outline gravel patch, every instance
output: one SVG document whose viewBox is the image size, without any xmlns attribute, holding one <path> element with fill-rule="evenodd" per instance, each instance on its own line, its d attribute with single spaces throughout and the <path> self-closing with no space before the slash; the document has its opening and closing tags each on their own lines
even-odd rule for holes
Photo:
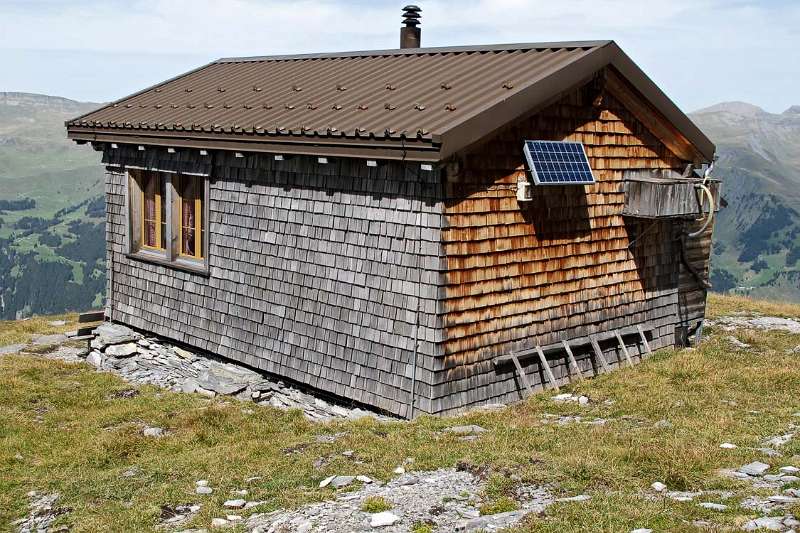
<svg viewBox="0 0 800 533">
<path fill-rule="evenodd" d="M 152 385 L 177 392 L 196 393 L 208 397 L 225 396 L 281 409 L 301 409 L 308 419 L 322 422 L 340 419 L 354 419 L 369 417 L 382 421 L 397 419 L 365 409 L 343 405 L 314 395 L 280 380 L 243 366 L 208 354 L 189 350 L 154 337 L 148 337 L 125 326 L 107 322 L 96 327 L 90 350 L 61 346 L 46 357 L 70 361 L 85 361 L 100 370 L 114 373 L 131 383 L 139 385 Z M 4 347 L 11 353 L 18 351 L 18 345 Z M 62 335 L 53 340 L 65 341 L 66 337 Z"/>
<path fill-rule="evenodd" d="M 335 499 L 303 507 L 296 510 L 281 510 L 270 513 L 253 515 L 247 521 L 247 528 L 255 533 L 313 532 L 346 533 L 377 530 L 388 533 L 409 532 L 415 524 L 427 524 L 436 532 L 470 531 L 493 531 L 514 525 L 529 513 L 539 513 L 555 501 L 550 492 L 543 487 L 523 486 L 517 489 L 515 497 L 519 505 L 518 510 L 492 515 L 481 516 L 479 508 L 482 503 L 480 496 L 485 487 L 485 481 L 469 472 L 452 469 L 442 469 L 438 471 L 405 473 L 385 484 L 375 482 L 363 485 L 356 491 L 338 494 Z M 391 509 L 373 514 L 360 510 L 366 498 L 382 497 L 391 505 Z M 581 498 L 574 501 L 585 501 Z"/>
<path fill-rule="evenodd" d="M 785 318 L 765 316 L 726 316 L 711 320 L 707 320 L 706 324 L 716 326 L 725 331 L 733 331 L 737 329 L 750 329 L 784 331 L 795 334 L 800 334 L 800 321 L 789 318 Z M 734 344 L 739 343 L 738 339 L 734 338 L 736 342 L 731 341 L 731 336 L 727 339 Z"/>
<path fill-rule="evenodd" d="M 54 521 L 59 517 L 69 513 L 72 509 L 65 507 L 57 507 L 56 504 L 60 497 L 59 493 L 43 494 L 33 491 L 27 494 L 29 501 L 29 513 L 26 517 L 16 521 L 11 524 L 20 533 L 42 533 L 47 532 Z"/>
</svg>

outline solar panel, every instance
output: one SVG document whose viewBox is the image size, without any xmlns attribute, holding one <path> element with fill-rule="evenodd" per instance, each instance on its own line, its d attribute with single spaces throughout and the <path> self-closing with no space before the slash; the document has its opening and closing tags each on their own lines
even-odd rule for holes
<svg viewBox="0 0 800 533">
<path fill-rule="evenodd" d="M 524 151 L 535 185 L 583 185 L 596 183 L 593 175 L 582 142 L 527 140 L 524 145 Z"/>
</svg>

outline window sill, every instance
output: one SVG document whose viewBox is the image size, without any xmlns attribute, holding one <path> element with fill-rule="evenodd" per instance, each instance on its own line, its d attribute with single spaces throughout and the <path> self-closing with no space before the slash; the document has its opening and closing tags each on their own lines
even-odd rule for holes
<svg viewBox="0 0 800 533">
<path fill-rule="evenodd" d="M 191 260 L 184 258 L 178 258 L 171 261 L 166 258 L 166 255 L 143 250 L 126 254 L 127 258 L 135 260 L 154 264 L 208 277 L 209 275 L 208 261 L 201 261 Z"/>
</svg>

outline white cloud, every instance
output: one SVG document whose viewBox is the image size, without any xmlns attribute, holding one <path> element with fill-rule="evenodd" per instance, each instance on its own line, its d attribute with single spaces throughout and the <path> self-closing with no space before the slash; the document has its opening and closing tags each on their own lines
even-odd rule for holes
<svg viewBox="0 0 800 533">
<path fill-rule="evenodd" d="M 745 99 L 778 112 L 796 98 L 795 80 L 800 79 L 800 61 L 791 58 L 800 46 L 800 5 L 792 0 L 672 0 L 664 3 L 635 0 L 579 0 L 556 2 L 540 0 L 419 0 L 423 11 L 423 43 L 428 46 L 562 40 L 615 39 L 681 105 L 690 109 L 724 100 Z M 0 18 L 3 22 L 0 49 L 76 50 L 86 57 L 97 53 L 125 55 L 127 61 L 139 54 L 146 63 L 148 54 L 211 59 L 231 55 L 256 55 L 397 47 L 402 2 L 325 0 L 134 0 L 0 1 Z M 175 74 L 183 70 L 183 63 L 177 60 Z M 5 84 L 10 75 L 4 74 L 0 79 Z M 120 96 L 114 91 L 105 98 Z"/>
</svg>

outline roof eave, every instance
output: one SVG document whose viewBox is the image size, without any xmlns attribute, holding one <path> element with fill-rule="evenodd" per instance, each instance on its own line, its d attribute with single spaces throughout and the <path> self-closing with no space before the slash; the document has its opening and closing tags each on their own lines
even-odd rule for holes
<svg viewBox="0 0 800 533">
<path fill-rule="evenodd" d="M 670 123 L 675 126 L 708 162 L 712 162 L 716 149 L 715 145 L 694 123 L 647 75 L 615 42 L 611 46 L 613 53 L 612 64 L 657 110 L 661 112 Z"/>
<path fill-rule="evenodd" d="M 590 80 L 595 73 L 608 66 L 612 66 L 658 111 L 683 135 L 706 162 L 711 162 L 715 153 L 715 146 L 710 140 L 613 41 L 606 41 L 602 46 L 591 51 L 585 56 L 542 79 L 532 83 L 529 87 L 467 119 L 446 127 L 441 134 L 442 157 L 446 158 L 481 140 L 508 123 L 537 111 Z"/>
<path fill-rule="evenodd" d="M 269 137 L 242 135 L 233 136 L 225 135 L 201 137 L 174 132 L 159 131 L 155 132 L 131 130 L 123 132 L 81 127 L 67 127 L 67 136 L 70 140 L 97 143 L 112 143 L 173 148 L 198 149 L 317 156 L 360 158 L 366 159 L 397 160 L 431 163 L 441 161 L 440 146 L 437 142 L 426 142 L 421 140 L 387 141 L 372 139 L 328 138 L 299 138 L 284 136 Z"/>
<path fill-rule="evenodd" d="M 609 63 L 609 47 L 613 41 L 604 41 L 602 46 L 592 50 L 566 67 L 560 68 L 543 79 L 532 82 L 530 86 L 505 99 L 462 121 L 445 127 L 441 134 L 442 150 L 442 157 L 446 158 L 486 137 L 510 122 L 539 110 L 561 95 L 573 90 L 590 79 L 593 74 Z"/>
</svg>

